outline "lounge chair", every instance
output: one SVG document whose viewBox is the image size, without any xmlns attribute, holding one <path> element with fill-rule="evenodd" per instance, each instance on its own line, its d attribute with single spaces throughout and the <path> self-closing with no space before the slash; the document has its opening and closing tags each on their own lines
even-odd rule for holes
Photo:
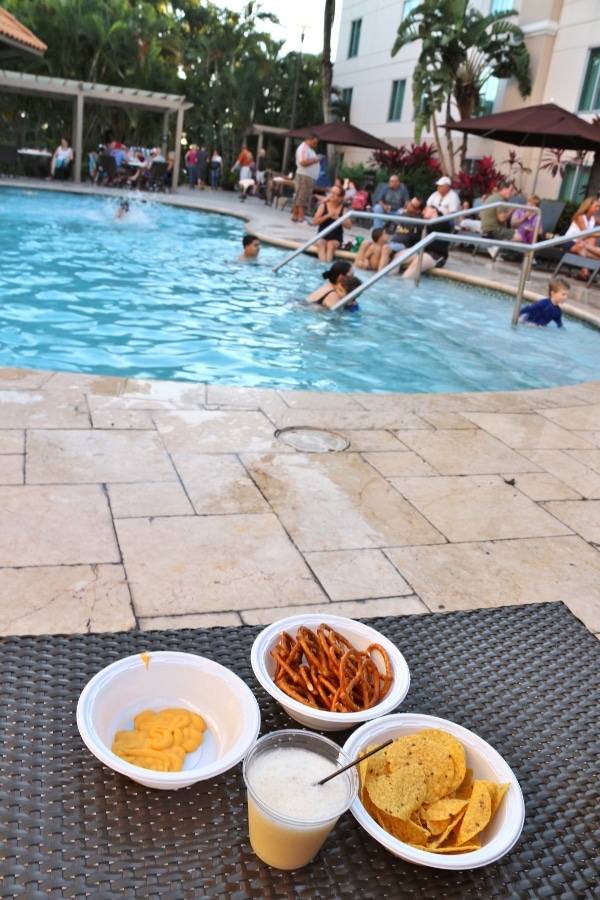
<svg viewBox="0 0 600 900">
<path fill-rule="evenodd" d="M 595 278 L 600 268 L 600 259 L 594 259 L 580 256 L 580 255 L 566 252 L 561 258 L 553 273 L 552 277 L 556 276 L 559 271 L 563 266 L 567 266 L 572 269 L 589 269 L 590 275 L 586 283 L 586 288 L 590 287 Z"/>
</svg>

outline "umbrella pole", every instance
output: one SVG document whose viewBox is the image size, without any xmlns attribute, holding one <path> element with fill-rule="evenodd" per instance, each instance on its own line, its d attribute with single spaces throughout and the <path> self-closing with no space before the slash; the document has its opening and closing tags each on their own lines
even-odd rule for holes
<svg viewBox="0 0 600 900">
<path fill-rule="evenodd" d="M 545 148 L 543 144 L 542 144 L 539 155 L 537 165 L 535 172 L 533 187 L 531 193 L 532 194 L 536 194 L 536 187 L 541 165 L 542 157 Z"/>
</svg>

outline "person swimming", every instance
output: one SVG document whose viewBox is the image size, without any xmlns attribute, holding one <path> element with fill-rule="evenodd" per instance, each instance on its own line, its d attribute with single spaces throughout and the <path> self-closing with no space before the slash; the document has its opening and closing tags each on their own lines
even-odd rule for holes
<svg viewBox="0 0 600 900">
<path fill-rule="evenodd" d="M 124 199 L 120 203 L 114 218 L 118 219 L 122 218 L 128 214 L 130 210 L 130 205 L 128 200 Z"/>
<path fill-rule="evenodd" d="M 351 263 L 347 261 L 341 260 L 334 263 L 331 268 L 322 273 L 322 278 L 326 280 L 326 283 L 306 297 L 306 302 L 326 306 L 330 306 L 337 302 L 338 297 L 333 298 L 336 283 L 345 276 L 353 275 L 353 267 Z M 325 302 L 328 297 L 331 302 Z"/>
<path fill-rule="evenodd" d="M 327 290 L 319 299 L 315 300 L 309 301 L 312 305 L 318 305 L 327 308 L 331 308 L 336 306 L 342 298 L 349 294 L 363 284 L 360 280 L 352 274 L 338 275 L 335 284 L 329 286 Z M 352 300 L 343 306 L 345 311 L 357 311 L 359 306 L 356 300 Z"/>
</svg>

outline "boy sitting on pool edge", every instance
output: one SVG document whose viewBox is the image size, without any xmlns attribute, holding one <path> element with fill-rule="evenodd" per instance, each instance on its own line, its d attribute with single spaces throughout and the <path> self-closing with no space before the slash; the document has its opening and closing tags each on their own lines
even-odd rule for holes
<svg viewBox="0 0 600 900">
<path fill-rule="evenodd" d="M 562 320 L 562 313 L 560 307 L 567 300 L 570 287 L 569 283 L 561 277 L 550 279 L 549 288 L 549 297 L 543 299 L 523 308 L 520 313 L 519 322 L 544 327 L 552 321 L 556 322 L 558 328 L 563 327 Z"/>
</svg>

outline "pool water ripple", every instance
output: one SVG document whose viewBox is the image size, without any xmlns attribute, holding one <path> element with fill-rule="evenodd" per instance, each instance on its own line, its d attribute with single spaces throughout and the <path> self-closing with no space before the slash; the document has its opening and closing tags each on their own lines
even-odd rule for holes
<svg viewBox="0 0 600 900">
<path fill-rule="evenodd" d="M 288 252 L 263 245 L 258 265 L 237 263 L 244 228 L 237 219 L 132 199 L 130 215 L 115 221 L 120 194 L 99 198 L 1 188 L 0 193 L 0 365 L 259 387 L 368 392 L 452 392 L 546 387 L 600 379 L 599 334 L 590 326 L 567 318 L 565 329 L 510 328 L 513 298 L 425 276 L 418 287 L 391 276 L 360 297 L 360 312 L 352 314 L 326 312 L 297 302 L 321 283 L 322 266 L 312 257 L 300 257 L 275 275 L 270 268 Z"/>
</svg>

